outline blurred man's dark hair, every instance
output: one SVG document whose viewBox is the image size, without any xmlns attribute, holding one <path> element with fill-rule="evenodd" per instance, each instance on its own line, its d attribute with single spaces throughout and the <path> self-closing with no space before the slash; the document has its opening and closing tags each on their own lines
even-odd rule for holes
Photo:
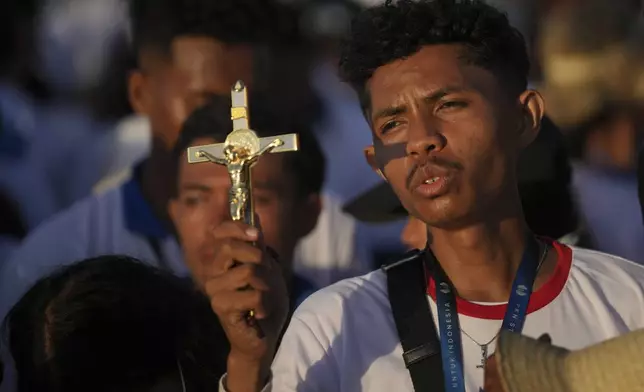
<svg viewBox="0 0 644 392">
<path fill-rule="evenodd" d="M 13 308 L 5 320 L 4 328 L 17 371 L 18 392 L 136 392 L 166 390 L 186 391 L 217 391 L 219 379 L 225 371 L 228 343 L 216 317 L 210 308 L 209 301 L 192 286 L 191 282 L 124 256 L 102 256 L 69 266 L 37 282 Z"/>
<path fill-rule="evenodd" d="M 197 0 L 193 1 L 177 0 L 130 0 L 131 34 L 132 43 L 135 53 L 139 54 L 142 50 L 151 49 L 161 53 L 169 53 L 174 39 L 181 36 L 205 36 L 230 44 L 252 44 L 260 42 L 275 42 L 284 28 L 273 23 L 280 21 L 280 9 L 273 0 Z"/>
</svg>

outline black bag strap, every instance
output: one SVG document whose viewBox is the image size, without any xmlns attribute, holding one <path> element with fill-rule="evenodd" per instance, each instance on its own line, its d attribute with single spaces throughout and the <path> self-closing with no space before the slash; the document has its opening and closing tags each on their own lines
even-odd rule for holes
<svg viewBox="0 0 644 392">
<path fill-rule="evenodd" d="M 406 253 L 402 259 L 383 267 L 387 275 L 388 295 L 396 327 L 403 350 L 403 359 L 407 368 L 410 373 L 415 392 L 445 392 L 445 387 L 439 338 L 426 294 L 427 284 L 424 266 L 424 258 L 425 252 L 417 250 Z"/>
</svg>

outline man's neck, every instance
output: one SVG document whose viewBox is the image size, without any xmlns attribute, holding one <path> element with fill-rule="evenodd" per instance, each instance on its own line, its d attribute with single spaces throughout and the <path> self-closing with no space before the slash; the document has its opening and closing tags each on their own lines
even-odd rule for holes
<svg viewBox="0 0 644 392">
<path fill-rule="evenodd" d="M 526 227 L 521 213 L 515 216 L 492 224 L 483 223 L 456 230 L 444 230 L 433 228 L 429 229 L 428 236 L 431 249 L 454 286 L 459 296 L 469 301 L 486 302 L 506 302 L 510 295 L 512 286 L 516 273 L 521 262 L 526 242 Z M 535 288 L 543 282 L 541 274 L 535 283 Z"/>
<path fill-rule="evenodd" d="M 172 195 L 172 191 L 175 177 L 173 174 L 175 169 L 173 162 L 172 154 L 153 148 L 149 157 L 142 165 L 139 181 L 143 196 L 150 205 L 154 213 L 160 220 L 167 221 L 169 220 L 167 209 L 167 205 Z"/>
</svg>

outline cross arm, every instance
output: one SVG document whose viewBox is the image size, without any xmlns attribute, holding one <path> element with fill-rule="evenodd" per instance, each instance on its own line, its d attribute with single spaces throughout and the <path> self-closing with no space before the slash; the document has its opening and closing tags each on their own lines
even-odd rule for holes
<svg viewBox="0 0 644 392">
<path fill-rule="evenodd" d="M 297 151 L 299 148 L 299 141 L 298 134 L 293 133 L 291 134 L 286 134 L 278 135 L 270 137 L 264 137 L 260 139 L 260 150 L 264 149 L 276 139 L 280 139 L 282 142 L 282 144 L 273 148 L 270 152 L 275 153 Z"/>
<path fill-rule="evenodd" d="M 226 144 L 224 143 L 218 143 L 206 145 L 189 147 L 187 151 L 188 162 L 192 163 L 211 162 L 211 159 L 201 153 L 202 151 L 218 159 L 225 159 L 223 151 Z M 288 134 L 278 135 L 271 137 L 265 137 L 260 139 L 260 150 L 263 149 L 276 139 L 282 140 L 283 144 L 272 149 L 269 153 L 275 153 L 297 151 L 299 148 L 299 139 L 297 134 Z"/>
<path fill-rule="evenodd" d="M 210 162 L 212 161 L 211 157 L 214 157 L 215 159 L 224 161 L 225 165 L 225 160 L 223 150 L 225 146 L 222 142 L 217 144 L 213 144 L 191 147 L 188 148 L 187 153 L 188 162 L 193 163 Z M 203 152 L 207 154 L 203 154 Z"/>
</svg>

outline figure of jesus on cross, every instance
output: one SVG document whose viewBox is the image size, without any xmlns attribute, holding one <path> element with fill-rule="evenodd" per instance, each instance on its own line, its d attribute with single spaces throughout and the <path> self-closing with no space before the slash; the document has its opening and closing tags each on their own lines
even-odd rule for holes
<svg viewBox="0 0 644 392">
<path fill-rule="evenodd" d="M 233 131 L 228 134 L 224 143 L 192 147 L 188 148 L 187 154 L 189 163 L 209 162 L 226 166 L 228 171 L 231 183 L 229 194 L 230 215 L 233 221 L 242 221 L 249 225 L 255 226 L 252 191 L 251 168 L 263 154 L 292 151 L 298 151 L 299 145 L 297 134 L 286 134 L 265 138 L 259 138 L 255 132 L 250 129 L 247 91 L 243 83 L 239 80 L 232 89 L 231 94 L 232 105 L 231 112 L 231 118 L 233 122 Z M 254 324 L 254 310 L 250 309 L 247 315 L 247 319 L 250 324 Z"/>
<path fill-rule="evenodd" d="M 226 166 L 231 180 L 231 187 L 229 192 L 230 210 L 231 218 L 236 221 L 244 219 L 244 212 L 249 201 L 250 179 L 249 177 L 250 171 L 245 169 L 252 167 L 256 160 L 262 155 L 285 143 L 280 139 L 276 138 L 270 143 L 255 153 L 250 153 L 246 148 L 237 148 L 231 145 L 225 146 L 223 150 L 224 158 L 218 158 L 214 156 L 206 151 L 200 151 L 200 155 L 207 158 L 211 162 Z M 248 130 L 238 130 L 243 132 Z"/>
<path fill-rule="evenodd" d="M 266 138 L 260 138 L 249 128 L 249 116 L 247 90 L 242 82 L 238 80 L 231 92 L 232 105 L 231 118 L 233 122 L 233 130 L 227 137 L 224 143 L 192 147 L 188 148 L 188 159 L 190 163 L 210 162 L 226 166 L 231 180 L 231 187 L 229 192 L 230 214 L 232 219 L 236 221 L 243 221 L 248 224 L 254 225 L 254 212 L 252 196 L 251 168 L 263 154 L 292 151 L 298 151 L 298 139 L 297 134 L 287 134 Z"/>
</svg>

